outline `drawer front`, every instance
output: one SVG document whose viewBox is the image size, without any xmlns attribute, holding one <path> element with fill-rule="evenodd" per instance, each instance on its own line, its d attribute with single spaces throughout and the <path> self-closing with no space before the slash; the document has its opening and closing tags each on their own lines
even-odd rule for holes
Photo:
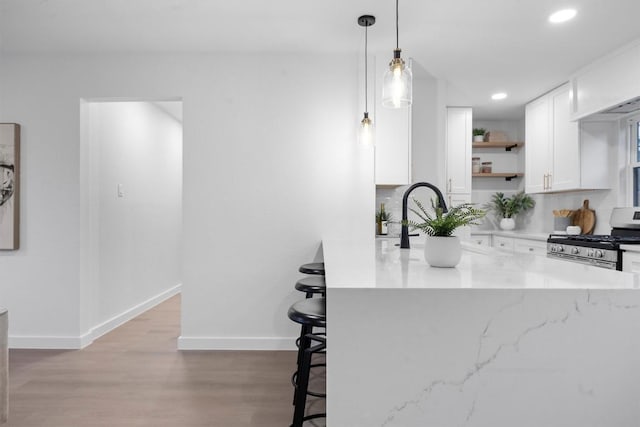
<svg viewBox="0 0 640 427">
<path fill-rule="evenodd" d="M 474 245 L 486 247 L 490 247 L 491 245 L 490 235 L 472 235 L 470 240 Z"/>
<path fill-rule="evenodd" d="M 547 248 L 546 242 L 534 240 L 517 239 L 515 242 L 514 247 L 515 252 L 524 253 L 528 253 L 537 255 L 546 256 Z"/>
<path fill-rule="evenodd" d="M 623 260 L 622 267 L 624 271 L 635 273 L 640 273 L 640 253 L 632 252 L 623 252 Z"/>
<path fill-rule="evenodd" d="M 512 251 L 514 250 L 514 240 L 515 239 L 506 237 L 498 236 L 493 236 L 493 247 L 503 250 Z"/>
</svg>

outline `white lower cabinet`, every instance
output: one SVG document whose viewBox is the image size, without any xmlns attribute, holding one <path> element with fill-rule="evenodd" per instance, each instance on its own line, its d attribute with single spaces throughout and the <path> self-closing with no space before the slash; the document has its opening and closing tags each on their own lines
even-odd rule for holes
<svg viewBox="0 0 640 427">
<path fill-rule="evenodd" d="M 497 235 L 493 235 L 492 238 L 493 243 L 492 246 L 497 249 L 517 253 L 526 253 L 543 256 L 546 256 L 546 242 L 541 240 L 532 239 L 517 237 L 509 237 Z"/>
<path fill-rule="evenodd" d="M 518 239 L 520 238 L 514 240 L 514 251 L 521 253 L 528 253 L 537 255 L 546 256 L 547 248 L 546 242 L 542 241 L 535 240 L 529 239 Z"/>
<path fill-rule="evenodd" d="M 635 273 L 640 273 L 640 252 L 634 252 L 625 251 L 623 254 L 623 271 Z"/>
<path fill-rule="evenodd" d="M 479 246 L 486 247 L 490 247 L 491 245 L 491 235 L 471 235 L 471 239 L 470 240 L 472 244 Z"/>
<path fill-rule="evenodd" d="M 513 238 L 501 236 L 494 235 L 493 238 L 493 247 L 499 249 L 508 251 L 513 252 L 515 244 Z"/>
</svg>

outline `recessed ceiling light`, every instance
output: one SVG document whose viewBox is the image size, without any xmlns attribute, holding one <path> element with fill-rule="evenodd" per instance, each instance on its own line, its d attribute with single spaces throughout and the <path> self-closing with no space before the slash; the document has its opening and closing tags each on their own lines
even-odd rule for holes
<svg viewBox="0 0 640 427">
<path fill-rule="evenodd" d="M 554 13 L 549 16 L 549 22 L 554 23 L 560 23 L 565 22 L 575 17 L 577 13 L 575 9 L 563 9 L 565 10 L 561 10 Z"/>
<path fill-rule="evenodd" d="M 495 100 L 502 100 L 506 98 L 507 98 L 507 94 L 503 92 L 499 93 L 496 93 L 491 96 L 492 99 Z"/>
</svg>

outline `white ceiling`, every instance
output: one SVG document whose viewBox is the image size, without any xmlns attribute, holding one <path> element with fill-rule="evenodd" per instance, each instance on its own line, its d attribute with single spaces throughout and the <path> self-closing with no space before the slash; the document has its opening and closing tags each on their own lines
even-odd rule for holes
<svg viewBox="0 0 640 427">
<path fill-rule="evenodd" d="M 7 52 L 168 52 L 354 52 L 362 51 L 363 31 L 355 21 L 362 14 L 374 14 L 378 22 L 368 31 L 371 50 L 387 49 L 390 59 L 395 42 L 395 0 L 231 0 L 224 2 L 216 0 L 0 0 L 0 50 Z M 449 80 L 461 103 L 473 106 L 477 118 L 522 117 L 524 103 L 565 81 L 572 72 L 614 49 L 640 36 L 640 0 L 400 0 L 400 44 L 404 57 L 411 57 L 434 75 Z M 578 16 L 569 23 L 554 26 L 546 21 L 550 13 L 565 6 L 578 9 Z M 508 91 L 509 99 L 498 103 L 488 99 L 496 91 Z"/>
</svg>

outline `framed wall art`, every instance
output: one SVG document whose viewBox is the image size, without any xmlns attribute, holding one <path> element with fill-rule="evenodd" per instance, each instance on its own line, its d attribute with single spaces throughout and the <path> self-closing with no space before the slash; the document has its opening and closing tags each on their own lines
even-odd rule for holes
<svg viewBox="0 0 640 427">
<path fill-rule="evenodd" d="M 0 250 L 15 250 L 19 248 L 19 168 L 20 146 L 20 125 L 13 123 L 0 123 Z"/>
</svg>

